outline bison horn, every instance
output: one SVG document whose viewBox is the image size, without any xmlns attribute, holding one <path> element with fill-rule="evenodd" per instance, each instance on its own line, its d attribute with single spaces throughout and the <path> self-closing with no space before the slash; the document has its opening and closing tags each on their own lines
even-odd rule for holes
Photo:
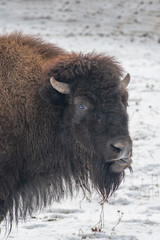
<svg viewBox="0 0 160 240">
<path fill-rule="evenodd" d="M 128 88 L 127 87 L 130 81 L 130 75 L 129 72 L 121 82 L 124 88 Z"/>
<path fill-rule="evenodd" d="M 50 81 L 50 82 L 53 88 L 57 90 L 59 92 L 65 94 L 69 94 L 70 93 L 70 89 L 69 84 L 56 81 L 53 76 L 52 78 L 51 76 Z"/>
</svg>

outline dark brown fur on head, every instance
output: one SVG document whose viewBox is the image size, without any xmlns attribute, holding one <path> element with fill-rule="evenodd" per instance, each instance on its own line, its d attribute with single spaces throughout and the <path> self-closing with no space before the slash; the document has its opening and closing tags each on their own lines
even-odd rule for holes
<svg viewBox="0 0 160 240">
<path fill-rule="evenodd" d="M 51 76 L 54 76 L 57 81 L 70 83 L 71 92 L 70 96 L 65 96 L 65 101 L 63 94 L 59 95 L 63 98 L 63 101 L 59 101 L 64 104 L 67 110 L 68 114 L 66 114 L 66 123 L 69 122 L 69 128 L 75 142 L 72 144 L 79 150 L 74 152 L 74 167 L 73 171 L 77 182 L 80 182 L 80 185 L 89 188 L 87 185 L 89 176 L 95 188 L 106 198 L 114 192 L 118 187 L 124 176 L 124 172 L 114 174 L 110 169 L 111 163 L 106 164 L 96 148 L 95 145 L 102 144 L 102 139 L 98 139 L 97 133 L 104 132 L 107 125 L 106 114 L 101 113 L 106 110 L 106 104 L 112 112 L 111 121 L 116 123 L 111 127 L 116 129 L 111 133 L 117 135 L 118 130 L 120 135 L 128 135 L 127 128 L 118 129 L 121 123 L 127 125 L 127 115 L 123 116 L 124 112 L 120 113 L 121 109 L 116 108 L 120 106 L 112 105 L 112 101 L 118 101 L 120 97 L 126 108 L 127 104 L 128 95 L 126 90 L 120 88 L 120 79 L 122 76 L 123 70 L 116 60 L 112 57 L 105 56 L 102 54 L 97 54 L 93 52 L 85 55 L 83 54 L 72 53 L 71 55 L 63 56 L 59 56 L 58 61 L 55 61 L 48 63 L 44 72 L 46 72 L 48 81 Z M 93 111 L 90 117 L 88 124 L 84 122 L 84 129 L 82 128 L 77 132 L 79 121 L 76 127 L 74 126 L 75 122 L 74 110 L 72 104 L 74 105 L 74 100 L 75 96 L 87 96 L 95 105 L 101 109 L 101 111 Z M 84 134 L 85 138 L 80 139 L 75 137 L 81 130 Z M 113 119 L 114 115 L 116 116 L 115 109 L 121 118 L 122 114 L 122 120 L 118 119 Z M 102 124 L 96 128 L 95 122 L 96 124 L 100 120 Z M 94 134 L 89 134 L 88 129 Z M 79 171 L 84 173 L 79 176 Z M 106 126 L 103 126 L 105 122 Z M 109 138 L 111 137 L 109 132 Z"/>
<path fill-rule="evenodd" d="M 97 189 L 102 195 L 105 198 L 112 194 L 118 187 L 124 175 L 124 171 L 116 172 L 112 171 L 113 162 L 108 161 L 113 157 L 111 151 L 111 140 L 118 137 L 130 139 L 128 131 L 128 120 L 126 111 L 128 94 L 126 90 L 121 87 L 120 80 L 122 76 L 122 69 L 114 59 L 101 54 L 91 53 L 86 55 L 74 53 L 67 53 L 61 49 L 53 45 L 44 43 L 40 40 L 29 36 L 24 36 L 20 34 L 12 34 L 0 37 L 0 91 L 1 95 L 0 100 L 0 222 L 8 216 L 11 224 L 14 218 L 17 222 L 19 217 L 25 217 L 30 214 L 52 202 L 53 200 L 58 201 L 62 198 L 69 192 L 72 195 L 74 189 L 80 188 L 91 190 L 90 181 L 91 180 L 93 187 Z M 57 81 L 68 83 L 71 91 L 70 94 L 66 95 L 60 93 L 52 87 L 49 80 L 53 76 Z M 78 107 L 81 102 L 86 105 L 86 110 L 82 112 Z"/>
</svg>

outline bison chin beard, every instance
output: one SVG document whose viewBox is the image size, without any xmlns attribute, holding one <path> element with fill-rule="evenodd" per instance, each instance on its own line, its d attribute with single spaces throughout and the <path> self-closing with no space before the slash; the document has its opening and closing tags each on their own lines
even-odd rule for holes
<svg viewBox="0 0 160 240">
<path fill-rule="evenodd" d="M 102 195 L 104 199 L 106 199 L 114 193 L 118 188 L 123 179 L 125 174 L 124 171 L 120 172 L 113 172 L 111 169 L 111 167 L 112 163 L 105 163 L 101 160 L 102 161 L 96 161 L 97 163 L 94 161 L 92 162 L 90 170 L 91 170 L 90 174 L 90 178 L 93 184 L 93 187 Z M 94 162 L 94 166 L 93 164 Z"/>
<path fill-rule="evenodd" d="M 106 199 L 114 193 L 118 188 L 123 179 L 125 174 L 124 171 L 120 172 L 113 172 L 112 169 L 112 163 L 106 163 L 105 161 L 95 154 L 84 149 L 78 144 L 75 153 L 76 157 L 74 158 L 74 162 L 72 171 L 73 177 L 76 183 L 78 184 L 77 187 L 81 187 L 84 191 L 87 190 L 90 192 L 92 187 L 97 190 L 99 194 L 103 196 L 104 199 Z M 91 182 L 93 184 L 90 184 L 90 180 Z"/>
</svg>

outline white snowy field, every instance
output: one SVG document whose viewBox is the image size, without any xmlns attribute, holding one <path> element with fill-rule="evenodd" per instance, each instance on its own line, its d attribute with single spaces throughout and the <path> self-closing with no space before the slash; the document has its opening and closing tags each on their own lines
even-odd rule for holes
<svg viewBox="0 0 160 240">
<path fill-rule="evenodd" d="M 22 0 L 0 0 L 0 34 L 7 33 L 14 31 L 21 31 L 25 33 L 34 34 L 69 51 L 72 50 L 86 52 L 94 51 L 103 52 L 117 58 L 124 68 L 131 76 L 131 82 L 129 86 L 129 105 L 128 110 L 130 121 L 130 132 L 134 143 L 133 150 L 133 171 L 132 175 L 127 169 L 125 180 L 116 192 L 103 207 L 99 204 L 102 198 L 93 191 L 93 195 L 83 199 L 82 193 L 72 199 L 68 198 L 59 203 L 55 203 L 51 206 L 40 213 L 35 213 L 32 218 L 28 218 L 25 222 L 20 219 L 18 227 L 14 226 L 8 239 L 22 240 L 28 240 L 32 239 L 37 240 L 78 240 L 82 239 L 121 240 L 160 240 L 160 0 L 154 0 L 147 1 L 140 0 L 117 1 L 99 0 L 86 1 L 80 0 L 43 0 L 28 1 Z M 101 232 L 94 232 L 90 229 L 94 227 L 101 228 Z M 0 240 L 4 237 L 3 223 L 1 229 Z"/>
</svg>

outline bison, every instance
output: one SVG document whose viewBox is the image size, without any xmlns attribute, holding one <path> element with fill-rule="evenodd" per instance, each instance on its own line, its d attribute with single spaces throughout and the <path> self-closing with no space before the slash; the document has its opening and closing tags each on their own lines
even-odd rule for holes
<svg viewBox="0 0 160 240">
<path fill-rule="evenodd" d="M 66 51 L 54 45 L 46 43 L 35 37 L 18 33 L 0 36 L 0 222 L 8 218 L 10 225 L 13 220 L 17 222 L 19 217 L 25 218 L 27 214 L 32 214 L 35 210 L 40 209 L 53 201 L 58 201 L 68 193 L 72 194 L 74 189 L 81 189 L 90 191 L 94 188 L 105 198 L 111 195 L 118 187 L 124 176 L 124 170 L 131 167 L 132 143 L 128 129 L 127 103 L 128 99 L 127 86 L 130 80 L 129 73 L 122 81 L 123 69 L 114 58 L 93 52 L 86 54 Z"/>
</svg>

